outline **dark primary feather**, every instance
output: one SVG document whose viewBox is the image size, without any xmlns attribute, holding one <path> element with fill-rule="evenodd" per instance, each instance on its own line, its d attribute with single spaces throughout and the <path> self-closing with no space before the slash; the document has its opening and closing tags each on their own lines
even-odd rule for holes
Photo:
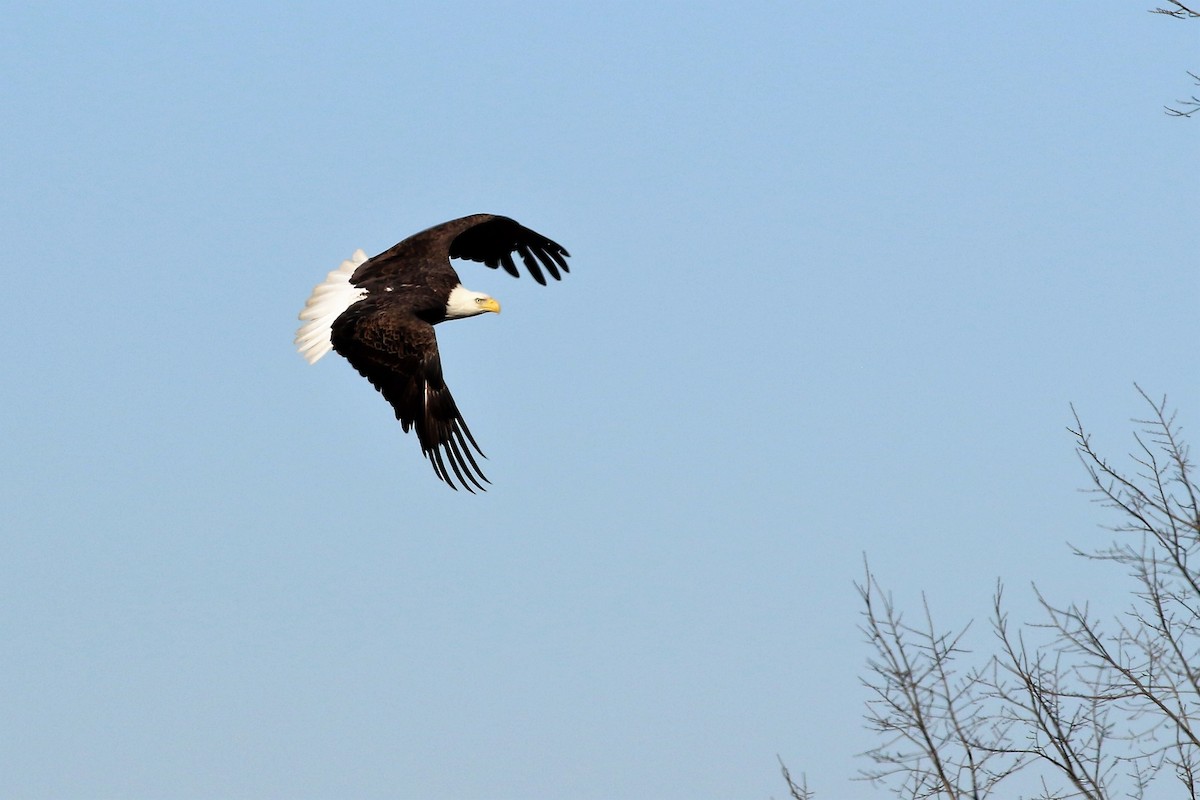
<svg viewBox="0 0 1200 800">
<path fill-rule="evenodd" d="M 564 257 L 570 255 L 562 246 L 506 217 L 495 217 L 474 225 L 456 236 L 450 245 L 449 254 L 451 258 L 460 258 L 480 262 L 491 268 L 502 266 L 507 273 L 518 278 L 519 273 L 512 259 L 512 253 L 517 252 L 521 257 L 528 271 L 539 284 L 545 285 L 546 281 L 539 266 L 539 261 L 555 280 L 561 280 L 561 273 L 570 272 Z"/>
<path fill-rule="evenodd" d="M 382 393 L 406 431 L 415 427 L 423 453 L 430 461 L 438 477 L 454 488 L 482 489 L 487 482 L 471 450 L 483 456 L 444 382 L 433 325 L 445 320 L 445 306 L 452 289 L 461 282 L 449 259 L 467 259 L 520 276 L 512 254 L 517 253 L 535 282 L 546 285 L 543 270 L 556 280 L 569 271 L 565 258 L 570 254 L 560 245 L 505 216 L 478 214 L 449 221 L 419 232 L 360 265 L 350 278 L 351 283 L 370 292 L 367 297 L 351 305 L 333 324 L 331 345 Z"/>
<path fill-rule="evenodd" d="M 368 379 L 392 406 L 405 432 L 415 428 L 423 453 L 430 461 L 437 476 L 453 488 L 462 487 L 473 492 L 472 485 L 482 491 L 487 480 L 471 451 L 483 454 L 462 417 L 443 378 L 440 358 L 432 325 L 421 320 L 398 299 L 385 295 L 381 297 L 369 297 L 353 305 L 334 322 L 331 339 L 334 349 L 346 358 L 361 375 Z"/>
</svg>

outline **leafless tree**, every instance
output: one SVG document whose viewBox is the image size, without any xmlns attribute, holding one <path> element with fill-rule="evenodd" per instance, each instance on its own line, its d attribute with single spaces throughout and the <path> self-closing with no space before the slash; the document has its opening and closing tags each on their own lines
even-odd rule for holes
<svg viewBox="0 0 1200 800">
<path fill-rule="evenodd" d="M 1073 549 L 1087 563 L 1116 565 L 1132 583 L 1130 606 L 1121 613 L 1107 617 L 1080 603 L 1057 604 L 1033 587 L 1043 615 L 1036 623 L 1013 626 L 1003 604 L 1003 587 L 998 584 L 990 616 L 996 651 L 981 657 L 965 649 L 968 627 L 949 631 L 937 628 L 924 597 L 919 621 L 909 625 L 869 568 L 858 590 L 863 604 L 863 631 L 872 650 L 864 682 L 871 694 L 866 715 L 868 727 L 882 736 L 881 743 L 864 754 L 873 764 L 862 776 L 904 798 L 985 798 L 998 795 L 998 786 L 1021 772 L 1021 787 L 1037 786 L 1041 800 L 1144 798 L 1153 782 L 1173 779 L 1184 796 L 1196 800 L 1200 791 L 1200 497 L 1185 441 L 1165 398 L 1156 402 L 1138 388 L 1152 413 L 1140 421 L 1128 471 L 1100 455 L 1076 413 L 1071 431 L 1097 500 L 1116 514 L 1115 541 L 1098 549 Z"/>
<path fill-rule="evenodd" d="M 1134 472 L 1127 473 L 1099 454 L 1076 414 L 1073 434 L 1098 500 L 1119 514 L 1121 522 L 1112 528 L 1119 539 L 1101 550 L 1074 550 L 1085 559 L 1119 565 L 1134 582 L 1133 601 L 1126 613 L 1104 625 L 1090 614 L 1086 605 L 1057 606 L 1038 596 L 1059 646 L 1092 670 L 1093 695 L 1123 721 L 1134 753 L 1128 763 L 1138 765 L 1139 774 L 1152 775 L 1162 766 L 1168 766 L 1192 799 L 1197 797 L 1200 760 L 1200 492 L 1192 472 L 1188 448 L 1173 413 L 1167 411 L 1166 399 L 1156 402 L 1138 388 L 1152 412 L 1135 435 Z"/>
</svg>

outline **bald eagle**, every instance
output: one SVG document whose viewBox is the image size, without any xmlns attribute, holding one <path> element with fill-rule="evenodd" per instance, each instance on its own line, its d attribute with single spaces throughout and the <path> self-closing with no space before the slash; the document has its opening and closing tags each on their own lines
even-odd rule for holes
<svg viewBox="0 0 1200 800">
<path fill-rule="evenodd" d="M 471 451 L 483 454 L 462 417 L 445 382 L 433 326 L 444 321 L 501 311 L 499 303 L 490 296 L 464 288 L 449 259 L 473 260 L 520 277 L 512 253 L 519 254 L 526 269 L 537 283 L 546 285 L 543 270 L 556 280 L 569 271 L 565 258 L 570 254 L 560 245 L 504 216 L 477 214 L 445 222 L 404 239 L 389 250 L 368 259 L 360 249 L 315 287 L 299 317 L 303 322 L 294 340 L 298 351 L 311 364 L 333 349 L 344 358 L 389 401 L 405 433 L 414 427 L 424 456 L 429 459 L 437 477 L 453 488 L 483 489 L 488 482 Z"/>
</svg>

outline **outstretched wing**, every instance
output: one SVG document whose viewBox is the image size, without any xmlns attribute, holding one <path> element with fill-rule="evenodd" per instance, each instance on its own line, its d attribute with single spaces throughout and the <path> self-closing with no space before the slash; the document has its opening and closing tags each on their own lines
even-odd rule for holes
<svg viewBox="0 0 1200 800">
<path fill-rule="evenodd" d="M 455 236 L 449 245 L 449 256 L 483 263 L 490 268 L 503 267 L 506 272 L 515 277 L 520 276 L 513 259 L 513 252 L 519 254 L 531 276 L 540 284 L 546 285 L 542 267 L 556 280 L 561 280 L 561 273 L 570 272 L 565 257 L 570 255 L 561 245 L 507 217 L 490 215 L 474 215 L 482 219 Z"/>
<path fill-rule="evenodd" d="M 538 283 L 546 285 L 543 269 L 558 281 L 569 269 L 565 258 L 570 255 L 562 246 L 507 217 L 489 214 L 475 214 L 445 222 L 412 235 L 357 267 L 350 280 L 353 286 L 380 292 L 389 284 L 404 283 L 425 285 L 436 291 L 448 291 L 460 282 L 450 263 L 451 258 L 481 262 L 492 268 L 503 267 L 512 277 L 520 276 L 512 255 L 519 254 L 527 270 Z"/>
<path fill-rule="evenodd" d="M 484 490 L 488 482 L 471 451 L 483 455 L 462 417 L 444 380 L 436 340 L 432 326 L 396 304 L 369 298 L 350 308 L 335 321 L 331 336 L 333 348 L 348 360 L 361 375 L 369 380 L 391 405 L 405 432 L 415 428 L 423 452 L 439 478 L 455 489 L 460 485 L 469 491 Z"/>
</svg>

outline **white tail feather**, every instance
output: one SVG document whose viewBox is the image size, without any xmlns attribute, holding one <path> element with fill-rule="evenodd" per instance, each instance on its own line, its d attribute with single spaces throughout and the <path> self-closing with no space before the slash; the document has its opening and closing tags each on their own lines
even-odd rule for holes
<svg viewBox="0 0 1200 800">
<path fill-rule="evenodd" d="M 351 258 L 342 262 L 338 268 L 328 273 L 325 281 L 315 287 L 298 317 L 305 322 L 298 330 L 294 341 L 299 352 L 311 365 L 331 350 L 331 327 L 336 318 L 352 304 L 367 295 L 367 291 L 350 284 L 350 278 L 359 265 L 368 260 L 363 250 L 357 249 Z"/>
</svg>

